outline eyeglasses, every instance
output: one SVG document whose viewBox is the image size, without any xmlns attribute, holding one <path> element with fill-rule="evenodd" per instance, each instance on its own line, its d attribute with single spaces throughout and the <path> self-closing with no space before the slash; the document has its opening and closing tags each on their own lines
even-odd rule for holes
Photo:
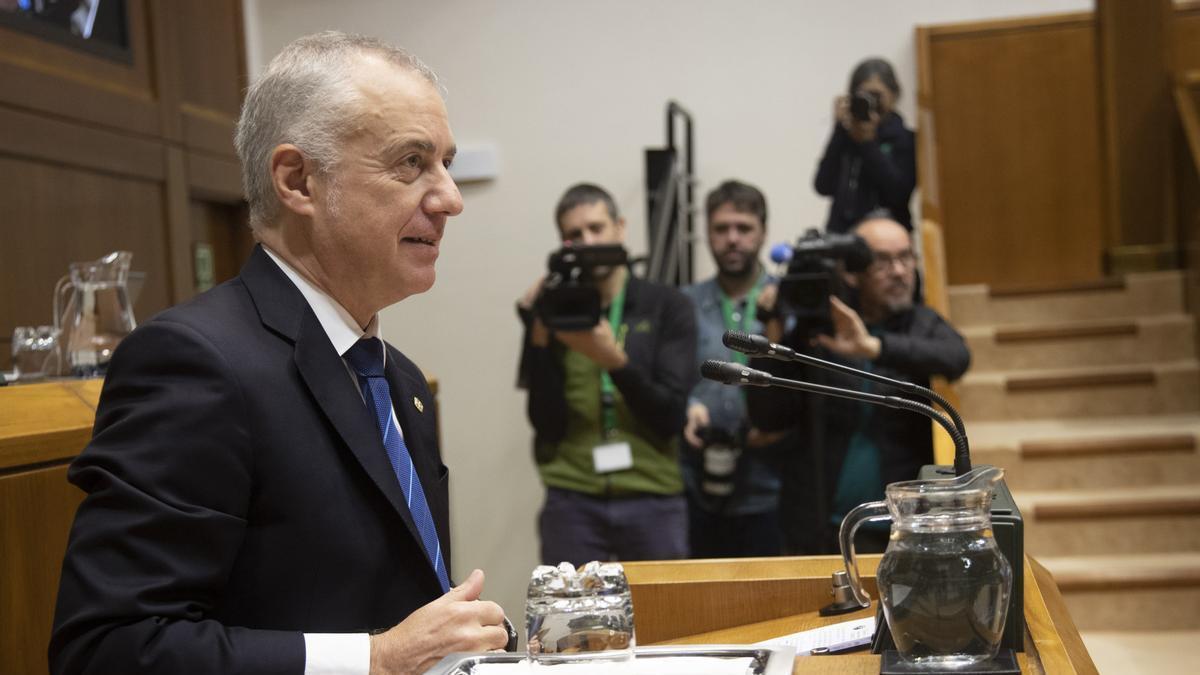
<svg viewBox="0 0 1200 675">
<path fill-rule="evenodd" d="M 892 269 L 893 265 L 899 263 L 904 270 L 907 270 L 915 267 L 917 258 L 914 252 L 909 249 L 894 255 L 877 251 L 873 251 L 873 260 L 867 268 L 869 272 L 876 274 L 882 274 Z"/>
</svg>

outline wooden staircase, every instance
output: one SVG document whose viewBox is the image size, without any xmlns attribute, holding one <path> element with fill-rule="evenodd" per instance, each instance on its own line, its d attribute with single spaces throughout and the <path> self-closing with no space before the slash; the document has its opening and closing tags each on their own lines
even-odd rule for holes
<svg viewBox="0 0 1200 675">
<path fill-rule="evenodd" d="M 979 285 L 950 288 L 950 317 L 971 345 L 974 364 L 957 388 L 976 463 L 1002 466 L 1026 522 L 1026 551 L 1050 569 L 1101 672 L 1194 672 L 1184 656 L 1200 636 L 1200 381 L 1194 321 L 1184 310 L 1182 275 L 1165 271 L 1070 287 L 1016 289 L 1000 293 Z M 1155 665 L 1149 670 L 1130 670 L 1125 666 L 1138 662 Z"/>
</svg>

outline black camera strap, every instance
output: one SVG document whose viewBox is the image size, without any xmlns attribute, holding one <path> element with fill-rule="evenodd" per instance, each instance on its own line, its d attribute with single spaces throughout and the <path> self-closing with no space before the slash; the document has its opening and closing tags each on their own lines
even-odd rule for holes
<svg viewBox="0 0 1200 675">
<path fill-rule="evenodd" d="M 615 387 L 609 374 L 606 370 L 601 370 L 600 379 L 601 424 L 602 422 L 601 437 L 606 440 L 610 438 L 615 434 L 617 426 L 617 418 L 615 406 Z M 623 349 L 627 332 L 621 324 L 623 316 L 628 280 L 624 283 L 610 304 L 608 320 L 618 346 Z"/>
</svg>

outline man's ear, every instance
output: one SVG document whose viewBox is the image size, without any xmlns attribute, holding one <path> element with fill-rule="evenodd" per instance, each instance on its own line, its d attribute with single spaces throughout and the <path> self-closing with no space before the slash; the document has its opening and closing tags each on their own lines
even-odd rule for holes
<svg viewBox="0 0 1200 675">
<path fill-rule="evenodd" d="M 620 236 L 620 241 L 624 242 L 625 240 L 626 220 L 623 216 L 618 218 L 615 224 L 617 230 Z"/>
<path fill-rule="evenodd" d="M 304 156 L 297 146 L 290 144 L 282 144 L 275 147 L 270 157 L 270 167 L 272 186 L 282 207 L 299 215 L 311 217 L 314 213 L 314 204 L 309 187 L 309 179 L 315 175 L 315 164 Z"/>
</svg>

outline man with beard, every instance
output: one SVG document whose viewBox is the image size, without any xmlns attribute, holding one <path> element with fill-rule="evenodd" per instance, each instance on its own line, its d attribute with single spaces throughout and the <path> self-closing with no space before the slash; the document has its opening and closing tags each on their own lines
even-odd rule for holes
<svg viewBox="0 0 1200 675">
<path fill-rule="evenodd" d="M 687 516 L 675 446 L 684 424 L 687 395 L 698 376 L 695 366 L 695 323 L 691 303 L 676 289 L 633 277 L 625 266 L 596 268 L 592 281 L 601 293 L 602 318 L 592 330 L 551 332 L 531 311 L 541 286 L 540 280 L 524 296 L 517 307 L 526 327 L 519 384 L 528 389 L 528 416 L 535 430 L 535 458 L 548 494 L 539 518 L 542 562 L 553 565 L 566 560 L 578 566 L 588 561 L 676 559 L 687 556 Z M 624 243 L 626 228 L 609 193 L 596 185 L 579 184 L 566 191 L 555 209 L 561 241 L 577 246 Z"/>
<path fill-rule="evenodd" d="M 689 537 L 692 557 L 705 558 L 779 555 L 781 542 L 778 518 L 779 480 L 776 469 L 765 460 L 771 455 L 768 438 L 748 424 L 744 395 L 739 389 L 704 379 L 691 391 L 684 437 L 687 444 L 681 462 L 689 508 Z M 697 367 L 707 359 L 746 361 L 745 355 L 725 348 L 722 338 L 726 330 L 762 333 L 761 323 L 756 319 L 756 301 L 763 288 L 771 281 L 758 257 L 765 240 L 767 208 L 764 196 L 756 187 L 730 179 L 711 191 L 706 199 L 708 245 L 718 270 L 716 276 L 683 289 L 695 305 L 698 330 Z"/>
<path fill-rule="evenodd" d="M 932 429 L 928 418 L 908 412 L 828 397 L 816 401 L 804 393 L 751 387 L 746 390 L 752 420 L 762 429 L 775 430 L 795 427 L 796 421 L 808 419 L 807 410 L 812 404 L 823 405 L 821 443 L 812 443 L 812 429 L 799 429 L 799 452 L 790 453 L 782 471 L 781 515 L 784 525 L 784 551 L 789 554 L 816 554 L 837 551 L 836 530 L 848 510 L 861 503 L 882 499 L 885 484 L 915 478 L 922 465 L 932 463 Z M 954 381 L 966 371 L 971 357 L 963 338 L 936 311 L 913 302 L 917 261 L 907 229 L 887 215 L 872 214 L 854 228 L 873 253 L 873 262 L 861 273 L 844 275 L 852 296 L 847 301 L 830 297 L 834 335 L 817 335 L 810 346 L 817 356 L 841 361 L 855 367 L 925 386 L 935 374 Z M 768 339 L 795 344 L 784 335 L 781 318 L 772 314 L 775 296 L 773 287 L 765 290 L 759 303 Z M 795 364 L 754 358 L 749 365 L 785 377 L 810 380 L 815 372 Z M 862 527 L 858 541 L 863 550 L 883 551 L 887 540 L 887 530 Z M 822 382 L 835 386 L 875 391 L 875 384 L 821 371 Z"/>
</svg>

